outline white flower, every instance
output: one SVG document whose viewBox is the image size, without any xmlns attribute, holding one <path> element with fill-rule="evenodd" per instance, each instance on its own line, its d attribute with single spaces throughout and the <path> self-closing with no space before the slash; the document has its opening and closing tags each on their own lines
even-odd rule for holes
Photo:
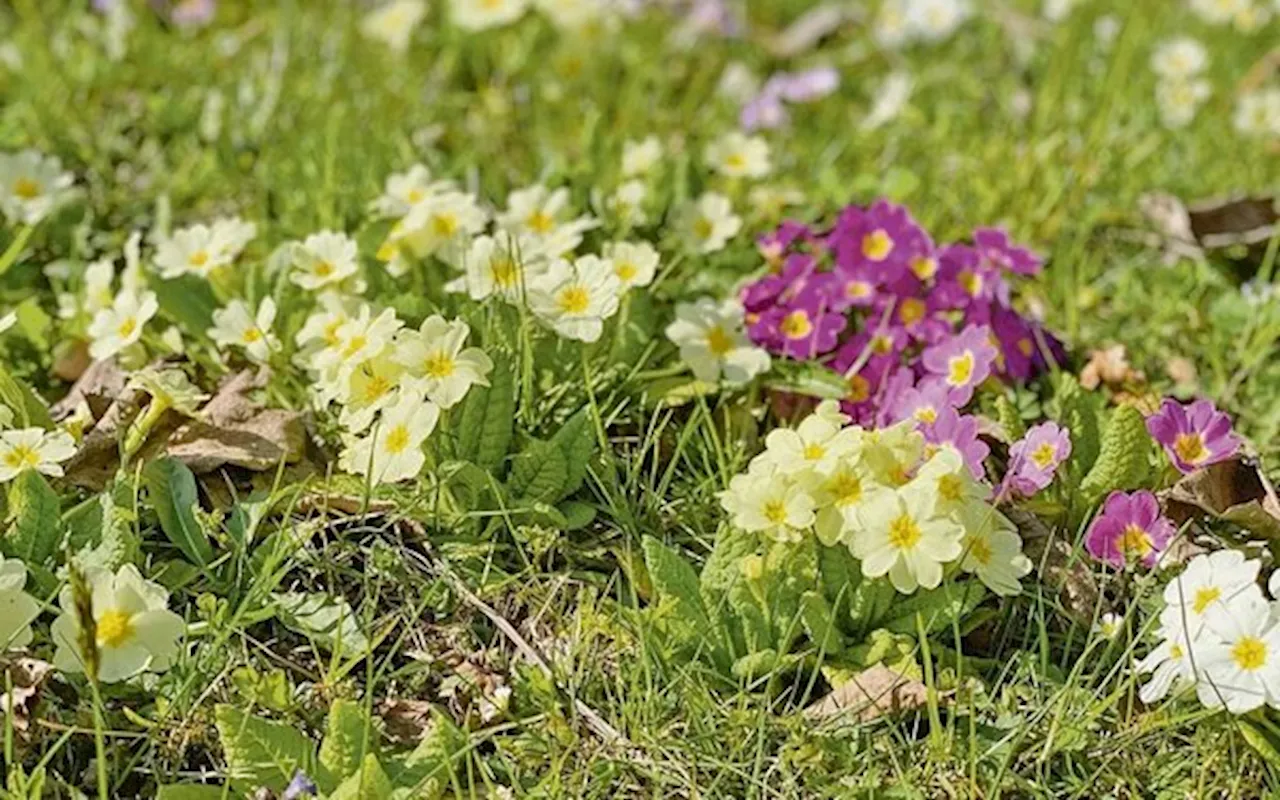
<svg viewBox="0 0 1280 800">
<path fill-rule="evenodd" d="M 548 265 L 538 242 L 532 238 L 499 234 L 495 236 L 482 235 L 475 238 L 460 259 L 464 275 L 445 286 L 447 290 L 467 293 L 473 300 L 483 300 L 495 294 L 512 303 L 518 302 L 523 296 L 530 281 L 545 271 Z"/>
<path fill-rule="evenodd" d="M 151 398 L 152 407 L 165 408 L 172 408 L 188 416 L 195 416 L 198 408 L 209 397 L 197 388 L 182 370 L 177 368 L 163 369 L 147 367 L 132 374 L 127 384 L 127 388 L 145 391 Z"/>
<path fill-rule="evenodd" d="M 769 369 L 771 361 L 767 352 L 753 344 L 747 337 L 743 328 L 743 308 L 734 298 L 718 303 L 710 298 L 701 298 L 695 303 L 679 303 L 675 308 L 675 321 L 665 329 L 666 336 L 679 347 L 681 359 L 689 366 L 698 380 L 713 383 L 723 378 L 728 384 L 743 384 Z"/>
<path fill-rule="evenodd" d="M 90 319 L 99 311 L 112 305 L 114 298 L 112 286 L 115 275 L 113 262 L 109 259 L 103 259 L 90 263 L 85 269 L 81 308 L 72 309 L 67 318 L 74 317 L 81 310 L 88 314 Z"/>
<path fill-rule="evenodd" d="M 340 467 L 350 473 L 366 476 L 372 483 L 392 483 L 418 476 L 425 462 L 422 444 L 434 429 L 439 417 L 439 409 L 435 404 L 412 395 L 402 395 L 397 403 L 383 411 L 380 420 L 370 432 L 363 437 L 350 440 L 340 457 Z"/>
<path fill-rule="evenodd" d="M 732 477 L 728 490 L 720 494 L 721 506 L 732 515 L 733 524 L 746 532 L 759 532 L 779 541 L 801 541 L 804 532 L 815 522 L 815 503 L 812 497 L 797 484 L 776 475 L 754 475 L 749 473 Z"/>
<path fill-rule="evenodd" d="M 387 240 L 378 251 L 377 258 L 386 263 L 388 272 L 394 275 L 404 274 L 408 267 L 402 252 L 406 249 L 420 259 L 435 254 L 450 260 L 470 236 L 480 233 L 488 221 L 487 215 L 473 195 L 450 189 L 443 189 L 429 194 L 415 205 L 392 229 Z"/>
<path fill-rule="evenodd" d="M 403 324 L 396 316 L 393 309 L 385 309 L 375 317 L 367 304 L 361 306 L 358 313 L 341 323 L 334 331 L 325 348 L 316 354 L 312 360 L 315 369 L 320 372 L 341 377 L 349 376 L 349 371 L 367 360 L 378 356 L 391 342 L 393 337 Z"/>
<path fill-rule="evenodd" d="M 31 642 L 33 635 L 30 625 L 39 615 L 41 611 L 40 603 L 23 591 L 26 579 L 26 567 L 21 561 L 14 559 L 6 559 L 0 554 L 0 655 L 11 649 L 19 649 L 25 647 Z"/>
<path fill-rule="evenodd" d="M 880 46 L 892 49 L 905 44 L 914 34 L 908 15 L 908 0 L 884 0 L 872 24 L 872 36 Z"/>
<path fill-rule="evenodd" d="M 610 264 L 624 291 L 636 287 L 648 286 L 654 279 L 659 261 L 659 253 L 647 242 L 613 242 L 604 244 L 602 255 Z"/>
<path fill-rule="evenodd" d="M 1162 627 L 1160 631 L 1161 642 L 1136 665 L 1139 673 L 1152 673 L 1152 678 L 1139 690 L 1139 696 L 1144 703 L 1150 704 L 1166 696 L 1171 688 L 1177 683 L 1193 683 L 1196 677 L 1191 655 L 1191 645 L 1183 630 L 1179 627 L 1170 629 Z"/>
<path fill-rule="evenodd" d="M 1201 672 L 1196 691 L 1203 705 L 1211 708 L 1224 706 L 1232 713 L 1245 713 L 1266 704 L 1280 708 L 1280 627 L 1273 622 L 1270 610 L 1264 601 L 1252 599 L 1238 599 L 1227 608 L 1221 608 L 1209 613 L 1206 634 L 1194 646 L 1195 667 Z"/>
<path fill-rule="evenodd" d="M 607 200 L 606 205 L 607 209 L 612 212 L 623 225 L 636 226 L 646 224 L 647 216 L 644 205 L 648 195 L 647 185 L 642 180 L 630 180 L 621 184 Z"/>
<path fill-rule="evenodd" d="M 1234 126 L 1240 133 L 1248 135 L 1280 137 L 1280 89 L 1265 89 L 1242 94 L 1239 98 L 1234 117 Z"/>
<path fill-rule="evenodd" d="M 726 65 L 718 81 L 716 89 L 717 94 L 739 105 L 744 105 L 760 92 L 761 81 L 748 65 L 740 61 L 733 61 Z"/>
<path fill-rule="evenodd" d="M 396 401 L 398 389 L 405 370 L 401 364 L 392 358 L 392 353 L 388 350 L 364 361 L 352 369 L 344 380 L 340 378 L 334 385 L 322 388 L 319 393 L 321 401 L 327 400 L 331 395 L 343 404 L 339 422 L 349 432 L 359 432 L 365 430 L 373 421 L 377 413 Z"/>
<path fill-rule="evenodd" d="M 708 145 L 704 152 L 704 160 L 709 168 L 727 177 L 738 178 L 758 178 L 766 176 L 771 170 L 770 150 L 767 143 L 762 137 L 748 136 L 738 131 L 729 131 Z"/>
<path fill-rule="evenodd" d="M 291 281 L 305 290 L 314 290 L 338 284 L 356 274 L 359 268 L 357 243 L 344 233 L 325 230 L 308 236 L 302 243 L 294 247 L 292 255 L 294 270 L 290 275 Z"/>
<path fill-rule="evenodd" d="M 950 37 L 973 13 L 968 0 L 909 0 L 906 12 L 907 26 L 916 36 L 927 41 L 939 41 Z"/>
<path fill-rule="evenodd" d="M 394 173 L 387 178 L 383 193 L 372 204 L 373 210 L 382 216 L 393 218 L 403 217 L 415 206 L 430 196 L 455 189 L 453 182 L 448 180 L 434 181 L 428 168 L 422 164 L 415 164 L 403 173 Z"/>
<path fill-rule="evenodd" d="M 546 254 L 550 257 L 559 257 L 571 252 L 581 243 L 583 233 L 596 227 L 598 223 L 588 215 L 570 219 L 569 192 L 564 188 L 550 190 L 539 184 L 511 192 L 508 196 L 506 210 L 497 216 L 496 221 L 499 227 L 512 234 L 531 237 L 541 243 Z"/>
<path fill-rule="evenodd" d="M 144 326 L 159 311 L 155 293 L 148 291 L 138 294 L 123 288 L 116 296 L 111 307 L 98 310 L 87 332 L 91 338 L 90 355 L 97 360 L 109 358 L 140 339 Z"/>
<path fill-rule="evenodd" d="M 896 71 L 885 78 L 878 88 L 873 106 L 860 124 L 861 129 L 869 131 L 877 129 L 896 118 L 909 100 L 915 81 L 909 72 Z"/>
<path fill-rule="evenodd" d="M 309 356 L 318 350 L 337 345 L 339 341 L 338 332 L 344 324 L 355 317 L 362 304 L 360 298 L 344 296 L 336 293 L 324 293 L 319 296 L 318 301 L 321 309 L 308 316 L 303 326 L 295 336 L 295 342 L 305 355 Z M 308 367 L 312 365 L 308 361 L 303 361 L 303 366 Z"/>
<path fill-rule="evenodd" d="M 1190 0 L 1190 7 L 1202 20 L 1215 24 L 1221 24 L 1233 22 L 1238 16 L 1247 12 L 1253 4 L 1254 0 Z"/>
<path fill-rule="evenodd" d="M 815 532 L 819 541 L 828 546 L 843 542 L 847 545 L 849 536 L 858 524 L 856 513 L 858 506 L 866 501 L 875 493 L 882 490 L 856 457 L 846 457 L 839 460 L 830 472 L 820 476 L 813 495 L 819 506 L 815 523 Z"/>
<path fill-rule="evenodd" d="M 517 20 L 525 13 L 529 4 L 528 0 L 450 0 L 451 17 L 455 25 L 465 30 L 476 31 L 508 24 Z"/>
<path fill-rule="evenodd" d="M 1077 0 L 1044 0 L 1042 7 L 1042 16 L 1047 20 L 1055 23 L 1060 22 L 1065 19 L 1077 3 Z"/>
<path fill-rule="evenodd" d="M 426 3 L 422 0 L 394 0 L 367 13 L 360 23 L 360 30 L 365 36 L 383 42 L 392 52 L 403 52 L 407 49 L 414 30 L 426 15 Z"/>
<path fill-rule="evenodd" d="M 653 169 L 663 156 L 663 149 L 660 141 L 656 136 L 650 135 L 639 141 L 629 140 L 624 143 L 623 149 L 621 169 L 623 177 L 630 178 L 646 175 Z"/>
<path fill-rule="evenodd" d="M 547 272 L 530 282 L 527 301 L 534 314 L 562 336 L 587 342 L 598 341 L 603 329 L 603 320 L 617 312 L 622 286 L 608 263 L 595 256 L 583 256 L 571 263 L 561 258 L 553 262 Z"/>
<path fill-rule="evenodd" d="M 211 225 L 197 224 L 180 229 L 158 242 L 155 263 L 162 278 L 171 279 L 186 274 L 194 274 L 206 278 L 215 270 L 233 262 L 247 244 L 256 234 L 256 226 L 236 218 L 225 218 L 214 221 Z"/>
<path fill-rule="evenodd" d="M 1029 574 L 1033 567 L 1031 560 L 1021 551 L 1022 540 L 1012 522 L 994 508 L 982 503 L 969 503 L 958 509 L 957 518 L 965 530 L 964 557 L 960 565 L 964 571 L 976 574 L 982 583 L 998 595 L 1013 596 L 1021 592 L 1020 579 Z"/>
<path fill-rule="evenodd" d="M 958 558 L 963 551 L 964 529 L 951 518 L 935 515 L 932 503 L 916 489 L 879 492 L 857 508 L 856 515 L 860 524 L 850 538 L 849 547 L 854 556 L 861 560 L 863 574 L 870 579 L 888 574 L 890 581 L 899 592 L 910 594 L 918 587 L 935 588 L 942 582 L 942 565 Z"/>
<path fill-rule="evenodd" d="M 91 590 L 96 646 L 99 653 L 99 680 L 110 683 L 128 679 L 145 671 L 160 672 L 167 669 L 179 652 L 178 642 L 186 628 L 184 619 L 167 609 L 169 594 L 161 585 L 144 579 L 133 564 L 127 564 L 114 574 L 100 567 L 92 567 L 85 574 Z M 71 587 L 67 585 L 60 594 L 59 601 L 62 613 L 51 626 L 51 636 L 57 647 L 53 664 L 65 672 L 84 672 L 86 659 L 80 648 L 82 622 L 79 618 Z"/>
<path fill-rule="evenodd" d="M 786 208 L 804 203 L 805 195 L 793 187 L 769 185 L 758 185 L 751 188 L 747 196 L 748 202 L 754 213 L 771 219 L 775 219 L 782 216 Z"/>
<path fill-rule="evenodd" d="M 1208 81 L 1197 79 L 1163 80 L 1157 84 L 1156 91 L 1157 103 L 1163 124 L 1170 128 L 1179 128 L 1191 123 L 1202 104 L 1212 93 L 1212 88 Z"/>
<path fill-rule="evenodd" d="M 449 408 L 457 404 L 473 385 L 488 386 L 487 376 L 493 367 L 493 362 L 484 351 L 476 347 L 464 347 L 470 328 L 463 320 L 447 321 L 438 314 L 425 319 L 418 331 L 404 331 L 397 342 L 394 359 L 405 368 L 428 398 L 442 408 Z"/>
<path fill-rule="evenodd" d="M 1188 37 L 1179 37 L 1161 43 L 1154 52 L 1151 61 L 1152 68 L 1160 77 L 1175 80 L 1191 78 L 1201 73 L 1209 63 L 1206 49 L 1195 39 Z"/>
<path fill-rule="evenodd" d="M 274 300 L 267 296 L 260 303 L 256 315 L 252 314 L 247 304 L 242 300 L 233 300 L 224 308 L 214 311 L 212 316 L 214 325 L 207 332 L 214 342 L 224 347 L 241 347 L 251 360 L 262 363 L 269 360 L 271 351 L 279 346 L 279 342 L 271 333 L 277 310 Z"/>
<path fill-rule="evenodd" d="M 841 461 L 848 458 L 860 444 L 861 428 L 842 428 L 839 421 L 821 413 L 814 413 L 804 418 L 795 429 L 777 428 L 768 434 L 765 441 L 766 450 L 762 457 L 776 468 L 777 472 L 785 476 L 810 471 L 826 474 L 834 470 Z"/>
<path fill-rule="evenodd" d="M 55 157 L 46 157 L 34 150 L 24 150 L 17 153 L 0 153 L 0 211 L 11 223 L 35 225 L 71 198 L 73 194 L 74 175 L 63 171 L 60 160 Z"/>
<path fill-rule="evenodd" d="M 1097 621 L 1093 630 L 1102 638 L 1108 640 L 1115 640 L 1123 630 L 1124 616 L 1119 614 L 1109 612 L 1101 615 Z"/>
<path fill-rule="evenodd" d="M 1261 563 L 1256 560 L 1246 560 L 1241 552 L 1234 550 L 1221 550 L 1212 553 L 1199 555 L 1191 559 L 1183 571 L 1166 585 L 1162 596 L 1166 605 L 1160 617 L 1162 627 L 1168 630 L 1186 630 L 1190 638 L 1196 637 L 1203 627 L 1206 614 L 1215 609 L 1233 608 L 1240 597 L 1260 593 L 1256 582 Z"/>
<path fill-rule="evenodd" d="M 725 196 L 712 192 L 707 192 L 686 208 L 683 217 L 683 229 L 686 236 L 699 252 L 706 254 L 718 251 L 724 248 L 727 242 L 739 232 L 742 226 L 742 219 L 735 214 L 731 202 Z"/>
</svg>

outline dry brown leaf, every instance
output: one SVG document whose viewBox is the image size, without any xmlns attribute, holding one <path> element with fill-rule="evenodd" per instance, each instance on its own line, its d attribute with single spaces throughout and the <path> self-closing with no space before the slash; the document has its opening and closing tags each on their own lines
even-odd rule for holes
<svg viewBox="0 0 1280 800">
<path fill-rule="evenodd" d="M 52 664 L 38 659 L 26 657 L 19 657 L 11 660 L 0 661 L 0 665 L 7 676 L 7 681 L 12 687 L 11 694 L 6 692 L 0 686 L 0 714 L 11 719 L 13 728 L 21 733 L 29 729 L 33 702 L 38 695 L 43 684 L 53 670 Z"/>
<path fill-rule="evenodd" d="M 1125 345 L 1119 344 L 1100 350 L 1092 351 L 1089 361 L 1080 373 L 1079 380 L 1081 387 L 1090 390 L 1097 389 L 1101 384 L 1112 388 L 1117 388 L 1133 383 L 1145 383 L 1145 375 L 1133 369 L 1127 359 Z"/>
<path fill-rule="evenodd" d="M 1060 607 L 1076 621 L 1091 626 L 1094 619 L 1107 611 L 1101 588 L 1097 582 L 1092 566 L 1083 552 L 1077 552 L 1071 543 L 1058 536 L 1037 516 L 1027 511 L 1011 508 L 1003 511 L 1015 523 L 1024 542 L 1024 552 L 1035 566 L 1042 583 L 1057 593 Z"/>
<path fill-rule="evenodd" d="M 845 715 L 852 715 L 862 722 L 869 722 L 888 714 L 915 709 L 927 704 L 928 689 L 920 680 L 907 677 L 883 665 L 878 664 L 856 674 L 821 699 L 804 710 L 804 715 L 811 719 L 824 720 Z"/>
<path fill-rule="evenodd" d="M 1168 358 L 1165 364 L 1166 375 L 1181 389 L 1192 390 L 1198 385 L 1198 373 L 1194 362 L 1187 358 L 1179 356 Z"/>
<path fill-rule="evenodd" d="M 410 743 L 419 741 L 428 733 L 433 724 L 433 706 L 429 701 L 406 699 L 388 699 L 378 703 L 377 714 L 384 722 L 386 735 L 396 741 Z"/>
<path fill-rule="evenodd" d="M 124 391 L 127 377 L 113 360 L 95 361 L 81 372 L 66 396 L 52 406 L 50 412 L 55 420 L 61 420 L 73 414 L 82 402 L 87 403 L 95 420 L 101 419 L 108 409 Z"/>
<path fill-rule="evenodd" d="M 1246 456 L 1240 456 L 1206 467 L 1184 477 L 1172 487 L 1159 494 L 1165 513 L 1177 524 L 1204 515 L 1236 524 L 1262 537 L 1280 540 L 1280 501 L 1273 486 L 1254 458 Z"/>
</svg>

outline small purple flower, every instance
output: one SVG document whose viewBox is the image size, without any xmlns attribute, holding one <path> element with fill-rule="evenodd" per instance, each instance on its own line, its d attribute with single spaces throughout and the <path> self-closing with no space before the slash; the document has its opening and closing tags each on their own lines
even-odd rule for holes
<svg viewBox="0 0 1280 800">
<path fill-rule="evenodd" d="M 776 94 L 762 92 L 751 99 L 742 107 L 739 118 L 739 123 L 744 130 L 749 132 L 779 128 L 789 123 L 790 116 L 780 99 Z"/>
<path fill-rule="evenodd" d="M 1034 327 L 1013 309 L 998 305 L 991 310 L 991 325 L 995 341 L 1000 353 L 997 363 L 997 370 L 1014 381 L 1026 381 L 1036 373 L 1038 364 L 1042 359 L 1038 351 L 1039 347 Z"/>
<path fill-rule="evenodd" d="M 989 227 L 976 229 L 973 236 L 974 246 L 982 260 L 996 269 L 1026 276 L 1032 276 L 1039 273 L 1044 261 L 1030 250 L 1012 243 L 1006 231 L 1002 229 Z"/>
<path fill-rule="evenodd" d="M 828 240 L 838 265 L 847 268 L 867 267 L 875 271 L 881 282 L 889 283 L 897 280 L 908 271 L 908 263 L 912 254 L 911 244 L 917 241 L 923 233 L 904 207 L 879 199 L 869 207 L 850 206 L 842 211 Z"/>
<path fill-rule="evenodd" d="M 967 310 L 969 318 L 984 321 L 988 306 L 998 301 L 1002 305 L 1009 305 L 1010 290 L 1000 271 L 989 264 L 981 257 L 977 249 L 961 244 L 953 244 L 942 248 L 938 255 L 938 286 L 936 290 L 949 307 Z"/>
<path fill-rule="evenodd" d="M 774 231 L 761 235 L 757 240 L 757 250 L 770 265 L 780 265 L 784 254 L 793 246 L 803 242 L 811 242 L 815 240 L 814 232 L 807 224 L 793 220 L 783 220 Z"/>
<path fill-rule="evenodd" d="M 300 770 L 296 770 L 292 779 L 281 795 L 281 800 L 299 800 L 305 797 L 316 797 L 319 791 L 313 780 Z"/>
<path fill-rule="evenodd" d="M 836 69 L 828 66 L 821 66 L 794 73 L 781 72 L 771 77 L 766 85 L 766 92 L 771 87 L 778 97 L 790 103 L 809 102 L 827 97 L 839 87 L 839 74 Z"/>
<path fill-rule="evenodd" d="M 940 407 L 936 417 L 931 423 L 923 425 L 921 429 L 927 443 L 934 446 L 949 445 L 960 453 L 966 465 L 975 479 L 980 480 L 985 479 L 985 469 L 984 462 L 990 451 L 989 446 L 978 437 L 978 420 L 975 416 L 961 414 L 949 406 Z"/>
<path fill-rule="evenodd" d="M 939 376 L 952 393 L 952 403 L 957 406 L 962 406 L 972 398 L 974 388 L 989 377 L 998 352 L 991 342 L 991 330 L 986 326 L 970 325 L 961 332 L 925 350 L 922 357 L 923 367 L 931 374 Z"/>
<path fill-rule="evenodd" d="M 1236 453 L 1242 442 L 1233 431 L 1230 417 L 1216 408 L 1210 400 L 1197 400 L 1185 406 L 1172 399 L 1165 399 L 1158 412 L 1146 418 L 1147 430 L 1156 441 L 1161 444 L 1176 468 L 1184 474 L 1191 473 L 1202 467 L 1228 459 Z"/>
<path fill-rule="evenodd" d="M 921 425 L 930 425 L 936 422 L 943 410 L 954 408 L 951 399 L 951 391 L 943 382 L 935 377 L 928 377 L 916 385 L 906 384 L 892 393 L 887 390 L 884 399 L 882 411 L 884 426 L 891 425 L 906 419 L 913 419 Z M 910 370 L 902 370 L 910 377 Z"/>
<path fill-rule="evenodd" d="M 1022 439 L 1011 446 L 1009 451 L 1010 463 L 1000 492 L 1025 497 L 1031 497 L 1050 484 L 1058 467 L 1069 457 L 1072 449 L 1068 431 L 1053 422 L 1049 421 L 1032 427 Z"/>
<path fill-rule="evenodd" d="M 746 286 L 741 292 L 740 299 L 745 309 L 755 312 L 763 312 L 775 304 L 788 302 L 803 290 L 810 279 L 815 273 L 815 262 L 811 255 L 800 253 L 793 253 L 783 260 L 780 271 L 766 275 Z"/>
<path fill-rule="evenodd" d="M 843 314 L 829 312 L 817 303 L 803 303 L 798 301 L 790 306 L 781 306 L 764 313 L 755 327 L 762 328 L 758 332 L 768 348 L 795 359 L 804 360 L 815 358 L 835 349 L 839 336 L 847 321 Z M 757 341 L 757 333 L 751 333 L 751 338 Z"/>
<path fill-rule="evenodd" d="M 1175 527 L 1171 521 L 1161 515 L 1157 499 L 1151 492 L 1143 490 L 1131 493 L 1116 491 L 1108 496 L 1101 512 L 1092 522 L 1086 535 L 1086 550 L 1097 559 L 1122 568 L 1130 561 L 1137 561 L 1148 567 L 1152 567 L 1175 534 Z"/>
</svg>

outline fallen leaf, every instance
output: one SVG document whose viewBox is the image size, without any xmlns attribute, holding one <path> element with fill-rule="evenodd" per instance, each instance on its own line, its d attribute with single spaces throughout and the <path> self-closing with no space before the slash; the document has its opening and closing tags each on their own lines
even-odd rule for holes
<svg viewBox="0 0 1280 800">
<path fill-rule="evenodd" d="M 1198 382 L 1198 373 L 1194 362 L 1187 358 L 1179 356 L 1168 358 L 1165 364 L 1165 370 L 1167 375 L 1180 389 L 1189 391 L 1194 389 Z"/>
<path fill-rule="evenodd" d="M 1133 383 L 1145 383 L 1145 374 L 1133 369 L 1127 359 L 1126 348 L 1122 343 L 1104 349 L 1092 351 L 1088 362 L 1080 373 L 1079 382 L 1082 387 L 1089 390 L 1097 389 L 1101 384 L 1114 389 Z"/>
<path fill-rule="evenodd" d="M 377 705 L 377 715 L 383 720 L 387 737 L 403 743 L 410 743 L 419 741 L 428 733 L 434 724 L 432 703 L 423 700 L 401 699 L 386 699 Z"/>
<path fill-rule="evenodd" d="M 1208 466 L 1182 478 L 1172 487 L 1159 493 L 1165 513 L 1178 525 L 1201 515 L 1230 522 L 1263 537 L 1280 540 L 1280 501 L 1273 486 L 1253 456 L 1239 456 Z"/>
<path fill-rule="evenodd" d="M 51 407 L 50 414 L 57 422 L 73 414 L 83 401 L 88 405 L 95 420 L 101 419 L 108 409 L 124 392 L 127 379 L 125 374 L 112 359 L 94 362 L 82 371 L 66 395 Z"/>
<path fill-rule="evenodd" d="M 1266 243 L 1275 235 L 1280 217 L 1274 197 L 1259 196 L 1203 201 L 1187 207 L 1192 231 L 1200 245 L 1207 249 L 1219 249 L 1241 244 L 1265 248 Z"/>
<path fill-rule="evenodd" d="M 821 699 L 804 710 L 804 715 L 811 719 L 824 720 L 851 714 L 862 722 L 869 722 L 888 714 L 911 710 L 926 705 L 929 691 L 923 682 L 907 677 L 883 665 L 878 664 L 856 674 Z"/>
<path fill-rule="evenodd" d="M 89 353 L 88 345 L 85 341 L 77 339 L 68 341 L 56 348 L 54 362 L 50 370 L 52 375 L 64 381 L 73 382 L 78 381 L 94 362 Z"/>
<path fill-rule="evenodd" d="M 1043 584 L 1057 594 L 1060 608 L 1080 624 L 1089 625 L 1108 610 L 1093 569 L 1084 553 L 1076 550 L 1070 542 L 1058 536 L 1036 515 L 1021 509 L 1011 508 L 1004 510 L 1009 519 L 1014 522 L 1024 542 L 1024 552 L 1034 565 Z"/>
<path fill-rule="evenodd" d="M 53 670 L 52 664 L 38 659 L 26 657 L 20 657 L 10 660 L 0 661 L 8 683 L 13 689 L 8 693 L 0 686 L 0 713 L 9 717 L 15 730 L 23 733 L 29 728 L 33 701 L 38 695 L 43 684 Z"/>
</svg>

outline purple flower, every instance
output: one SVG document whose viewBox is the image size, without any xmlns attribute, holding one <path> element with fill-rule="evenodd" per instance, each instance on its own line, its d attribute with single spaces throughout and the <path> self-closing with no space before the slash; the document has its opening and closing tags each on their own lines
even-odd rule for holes
<svg viewBox="0 0 1280 800">
<path fill-rule="evenodd" d="M 817 303 L 802 303 L 798 301 L 790 306 L 779 306 L 761 314 L 760 319 L 748 330 L 753 341 L 762 342 L 766 348 L 799 360 L 813 359 L 835 349 L 839 336 L 847 321 L 843 314 L 830 312 Z"/>
<path fill-rule="evenodd" d="M 1010 461 L 1001 492 L 1024 497 L 1031 497 L 1050 484 L 1058 467 L 1071 453 L 1071 441 L 1067 430 L 1050 421 L 1032 427 L 1022 439 L 1011 446 L 1009 451 Z"/>
<path fill-rule="evenodd" d="M 985 261 L 976 249 L 962 244 L 953 244 L 945 247 L 938 253 L 938 286 L 936 290 L 949 307 L 967 310 L 969 318 L 984 322 L 990 305 L 996 301 L 1005 306 L 1009 305 L 1009 288 L 1000 271 Z"/>
<path fill-rule="evenodd" d="M 296 770 L 292 779 L 281 796 L 281 800 L 300 800 L 300 798 L 317 796 L 318 788 L 312 779 L 300 770 Z"/>
<path fill-rule="evenodd" d="M 992 311 L 990 323 L 1000 355 L 997 361 L 997 370 L 1014 381 L 1026 381 L 1036 373 L 1038 365 L 1042 359 L 1038 350 L 1038 344 L 1034 327 L 1014 310 L 1003 306 L 996 306 Z"/>
<path fill-rule="evenodd" d="M 791 73 L 776 73 L 766 84 L 765 91 L 771 90 L 780 98 L 791 103 L 811 102 L 828 96 L 839 87 L 839 74 L 834 68 L 827 66 L 820 66 L 799 72 Z"/>
<path fill-rule="evenodd" d="M 973 233 L 974 246 L 983 262 L 997 269 L 1021 275 L 1032 276 L 1039 273 L 1044 261 L 1030 250 L 1012 243 L 1004 230 L 999 228 L 979 228 Z"/>
<path fill-rule="evenodd" d="M 181 0 L 172 5 L 169 11 L 169 18 L 172 23 L 183 28 L 192 28 L 201 27 L 212 21 L 216 11 L 216 0 Z"/>
<path fill-rule="evenodd" d="M 1147 567 L 1153 566 L 1175 534 L 1175 527 L 1171 521 L 1161 515 L 1157 499 L 1151 492 L 1143 490 L 1131 493 L 1116 491 L 1108 496 L 1101 512 L 1092 522 L 1086 535 L 1086 550 L 1097 559 L 1121 568 L 1131 561 L 1139 561 Z"/>
<path fill-rule="evenodd" d="M 842 211 L 829 237 L 829 241 L 837 264 L 846 268 L 871 268 L 883 283 L 892 283 L 908 272 L 910 260 L 913 254 L 911 245 L 924 234 L 904 207 L 881 199 L 866 208 L 851 205 Z"/>
<path fill-rule="evenodd" d="M 786 125 L 789 121 L 789 114 L 779 97 L 774 94 L 762 92 L 744 104 L 740 112 L 739 123 L 743 129 L 749 132 L 765 129 L 774 129 Z"/>
<path fill-rule="evenodd" d="M 789 302 L 801 292 L 815 272 L 815 262 L 810 254 L 794 253 L 786 257 L 779 272 L 766 275 L 742 289 L 740 298 L 747 311 L 762 312 L 776 304 Z"/>
<path fill-rule="evenodd" d="M 937 421 L 942 411 L 954 407 L 950 399 L 951 393 L 949 387 L 935 377 L 928 377 L 915 386 L 909 382 L 904 385 L 896 386 L 892 392 L 887 386 L 882 406 L 882 425 L 886 426 L 908 419 L 913 419 L 921 425 L 930 425 Z M 902 370 L 907 376 L 912 377 L 910 370 Z"/>
<path fill-rule="evenodd" d="M 1239 438 L 1232 430 L 1232 424 L 1228 415 L 1216 409 L 1210 400 L 1198 400 L 1185 406 L 1172 399 L 1165 399 L 1158 412 L 1146 418 L 1146 427 L 1153 438 L 1162 445 L 1176 468 L 1184 474 L 1193 472 L 1202 467 L 1228 459 L 1236 453 L 1241 443 Z"/>
<path fill-rule="evenodd" d="M 991 344 L 991 330 L 986 326 L 970 325 L 960 333 L 925 350 L 922 357 L 923 366 L 927 372 L 939 376 L 952 393 L 952 403 L 961 407 L 971 399 L 975 387 L 988 378 L 998 350 Z"/>
<path fill-rule="evenodd" d="M 934 446 L 948 445 L 957 450 L 963 458 L 966 465 L 975 479 L 982 480 L 985 476 L 984 462 L 990 451 L 989 446 L 978 437 L 978 420 L 975 416 L 961 414 L 949 406 L 941 406 L 932 422 L 921 427 L 927 443 Z"/>
</svg>

